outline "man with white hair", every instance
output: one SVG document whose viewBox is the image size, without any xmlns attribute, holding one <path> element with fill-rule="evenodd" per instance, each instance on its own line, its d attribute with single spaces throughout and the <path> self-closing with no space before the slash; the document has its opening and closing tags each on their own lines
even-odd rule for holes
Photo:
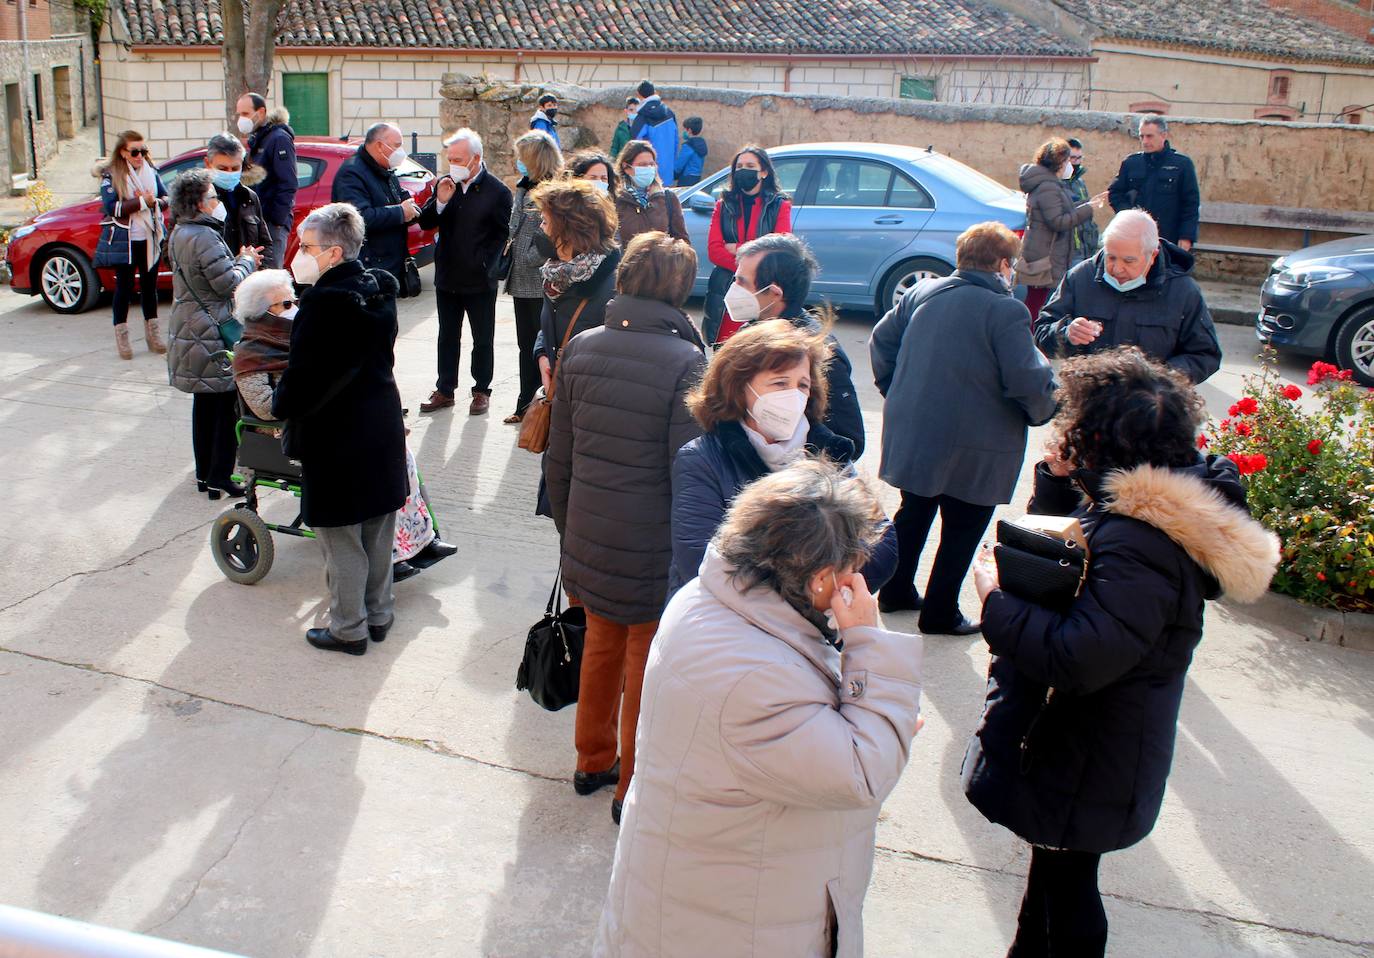
<svg viewBox="0 0 1374 958">
<path fill-rule="evenodd" d="M 1159 236 L 1155 220 L 1143 210 L 1128 210 L 1117 214 L 1103 233 L 1103 248 L 1093 257 L 1078 264 L 1067 273 L 1035 322 L 1035 342 L 1047 356 L 1072 356 L 1133 344 L 1154 358 L 1182 370 L 1196 385 L 1211 376 L 1220 367 L 1221 351 L 1201 289 L 1191 275 L 1193 255 Z"/>
<path fill-rule="evenodd" d="M 1143 117 L 1137 130 L 1141 151 L 1126 157 L 1108 190 L 1111 206 L 1118 212 L 1134 208 L 1142 209 L 1153 215 L 1162 237 L 1189 252 L 1198 238 L 1200 195 L 1196 172 L 1192 159 L 1174 149 L 1168 139 L 1168 122 L 1163 116 Z"/>
<path fill-rule="evenodd" d="M 419 208 L 397 179 L 396 172 L 406 160 L 399 127 L 389 123 L 376 123 L 366 131 L 364 142 L 339 168 L 334 179 L 331 194 L 331 201 L 352 203 L 362 217 L 367 232 L 360 257 L 363 267 L 386 269 L 401 285 L 401 295 L 407 295 L 405 277 L 408 252 L 408 225 L 419 217 Z"/>
<path fill-rule="evenodd" d="M 439 322 L 437 350 L 437 380 L 432 394 L 419 406 L 423 414 L 454 406 L 459 376 L 463 320 L 466 314 L 472 334 L 470 415 L 482 415 L 489 411 L 494 364 L 495 313 L 498 281 L 490 269 L 508 241 L 512 195 L 509 188 L 484 166 L 482 139 L 474 130 L 463 128 L 444 140 L 449 172 L 437 181 L 433 194 L 421 212 L 419 222 L 423 229 L 438 229 L 434 276 Z"/>
</svg>

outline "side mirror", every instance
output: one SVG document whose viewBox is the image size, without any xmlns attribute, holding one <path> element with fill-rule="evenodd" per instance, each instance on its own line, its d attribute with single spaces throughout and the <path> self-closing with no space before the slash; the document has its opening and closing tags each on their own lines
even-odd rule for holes
<svg viewBox="0 0 1374 958">
<path fill-rule="evenodd" d="M 709 193 L 703 190 L 695 194 L 689 199 L 688 204 L 689 208 L 695 212 L 709 215 L 713 213 L 716 205 L 715 201 Z"/>
</svg>

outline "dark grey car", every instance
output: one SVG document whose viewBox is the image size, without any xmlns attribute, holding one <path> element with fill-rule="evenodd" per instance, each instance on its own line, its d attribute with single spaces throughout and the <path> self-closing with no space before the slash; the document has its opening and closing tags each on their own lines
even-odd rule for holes
<svg viewBox="0 0 1374 958">
<path fill-rule="evenodd" d="M 1331 360 L 1344 369 L 1350 369 L 1361 383 L 1374 387 L 1374 234 L 1315 245 L 1286 255 L 1274 262 L 1261 294 L 1261 309 L 1255 324 L 1258 338 L 1280 349 Z"/>
</svg>

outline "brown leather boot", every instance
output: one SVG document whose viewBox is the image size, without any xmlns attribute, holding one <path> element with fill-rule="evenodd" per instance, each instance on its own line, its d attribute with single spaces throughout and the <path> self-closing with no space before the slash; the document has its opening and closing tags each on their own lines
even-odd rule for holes
<svg viewBox="0 0 1374 958">
<path fill-rule="evenodd" d="M 167 346 L 158 319 L 155 317 L 150 319 L 145 319 L 144 325 L 145 331 L 145 341 L 148 349 L 152 352 L 158 354 L 166 354 Z"/>
<path fill-rule="evenodd" d="M 131 360 L 133 356 L 128 333 L 127 324 L 122 323 L 114 326 L 114 330 L 117 352 L 120 358 L 126 360 Z"/>
</svg>

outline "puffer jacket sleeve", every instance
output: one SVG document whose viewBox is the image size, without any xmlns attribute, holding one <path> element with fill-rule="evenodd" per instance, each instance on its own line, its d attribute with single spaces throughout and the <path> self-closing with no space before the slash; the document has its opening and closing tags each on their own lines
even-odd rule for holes
<svg viewBox="0 0 1374 958">
<path fill-rule="evenodd" d="M 869 590 L 875 592 L 888 582 L 895 572 L 898 560 L 898 543 L 895 527 L 890 520 L 885 519 L 880 523 L 881 537 L 875 545 L 868 559 L 860 571 Z"/>
<path fill-rule="evenodd" d="M 1031 199 L 1040 217 L 1047 227 L 1057 233 L 1067 232 L 1092 218 L 1092 208 L 1090 203 L 1074 205 L 1069 196 L 1058 183 L 1047 183 L 1036 188 Z"/>
<path fill-rule="evenodd" d="M 1059 613 L 998 590 L 990 593 L 982 611 L 982 631 L 991 653 L 1011 659 L 1019 672 L 1038 683 L 1074 694 L 1088 694 L 1109 685 L 1143 660 L 1164 632 L 1175 610 L 1182 585 L 1180 564 L 1170 564 L 1143 546 L 1140 532 L 1127 521 L 1104 519 L 1092 539 L 1088 575 L 1083 592 L 1066 613 Z"/>
<path fill-rule="evenodd" d="M 113 184 L 112 176 L 108 173 L 101 177 L 100 186 L 100 195 L 105 216 L 120 219 L 125 219 L 142 208 L 142 201 L 138 198 L 121 200 Z"/>
<path fill-rule="evenodd" d="M 670 467 L 683 446 L 700 436 L 702 432 L 699 424 L 687 407 L 686 399 L 689 392 L 700 382 L 706 367 L 706 360 L 704 354 L 698 354 L 694 361 L 689 364 L 678 377 L 671 404 L 668 426 L 668 447 Z"/>
<path fill-rule="evenodd" d="M 707 547 L 724 517 L 727 506 L 727 492 L 706 448 L 705 437 L 681 447 L 673 464 L 671 520 L 672 558 L 669 580 L 669 596 L 697 575 Z"/>
<path fill-rule="evenodd" d="M 1200 289 L 1191 279 L 1182 278 L 1171 281 L 1187 287 L 1180 311 L 1182 315 L 1176 351 L 1166 360 L 1167 364 L 1181 370 L 1196 384 L 1203 382 L 1220 369 L 1222 354 L 1213 322 Z"/>
<path fill-rule="evenodd" d="M 231 255 L 221 239 L 213 231 L 205 230 L 197 239 L 194 254 L 196 261 L 196 269 L 220 300 L 229 302 L 241 281 L 252 273 L 255 267 L 252 259 L 246 256 L 236 258 Z"/>
<path fill-rule="evenodd" d="M 760 800 L 804 808 L 835 810 L 869 808 L 883 801 L 896 784 L 906 764 L 920 709 L 922 642 L 919 637 L 867 627 L 845 630 L 841 681 L 835 697 L 805 699 L 799 694 L 811 684 L 802 670 L 812 666 L 777 664 L 753 669 L 738 679 L 722 706 L 720 736 L 725 757 L 742 790 Z"/>
<path fill-rule="evenodd" d="M 1050 358 L 1063 357 L 1075 349 L 1067 340 L 1067 329 L 1077 314 L 1076 291 L 1078 278 L 1071 269 L 1059 283 L 1038 316 L 1032 318 L 1035 344 L 1045 356 Z"/>
<path fill-rule="evenodd" d="M 852 378 L 853 364 L 833 334 L 828 337 L 833 349 L 833 357 L 826 369 L 826 373 L 829 401 L 825 423 L 834 433 L 852 441 L 854 445 L 853 459 L 861 457 L 865 447 L 865 429 L 862 411 Z"/>
</svg>

